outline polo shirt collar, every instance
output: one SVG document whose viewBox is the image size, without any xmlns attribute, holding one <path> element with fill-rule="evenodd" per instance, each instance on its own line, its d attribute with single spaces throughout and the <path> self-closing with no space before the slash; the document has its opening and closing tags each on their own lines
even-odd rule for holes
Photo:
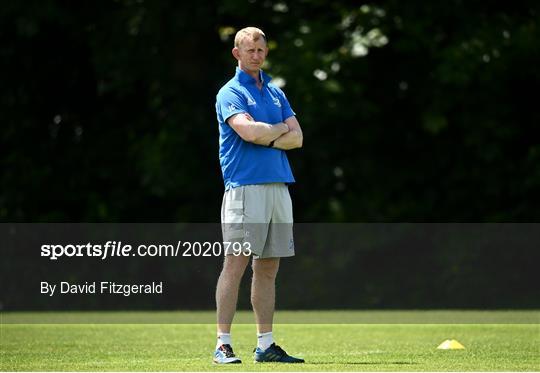
<svg viewBox="0 0 540 373">
<path fill-rule="evenodd" d="M 254 78 L 245 72 L 237 66 L 236 69 L 236 73 L 235 75 L 239 82 L 245 84 L 255 84 L 256 82 Z M 262 70 L 260 70 L 260 77 L 262 84 L 266 84 L 271 81 L 272 77 L 267 74 Z"/>
</svg>

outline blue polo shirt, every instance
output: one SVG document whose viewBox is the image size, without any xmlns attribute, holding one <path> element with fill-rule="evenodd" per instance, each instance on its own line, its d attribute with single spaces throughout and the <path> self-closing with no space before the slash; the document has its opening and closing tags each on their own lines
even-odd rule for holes
<svg viewBox="0 0 540 373">
<path fill-rule="evenodd" d="M 285 151 L 254 144 L 243 140 L 227 122 L 232 115 L 248 112 L 255 120 L 274 125 L 283 122 L 288 118 L 295 115 L 283 91 L 275 85 L 270 83 L 271 77 L 261 70 L 262 90 L 257 88 L 255 79 L 237 67 L 235 76 L 219 90 L 216 100 L 216 110 L 219 127 L 219 158 L 225 185 L 225 190 L 244 185 L 280 182 L 291 183 L 295 182 Z"/>
</svg>

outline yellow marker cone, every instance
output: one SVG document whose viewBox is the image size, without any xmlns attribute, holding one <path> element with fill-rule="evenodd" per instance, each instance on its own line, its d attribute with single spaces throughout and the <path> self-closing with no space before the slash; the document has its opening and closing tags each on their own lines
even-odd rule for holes
<svg viewBox="0 0 540 373">
<path fill-rule="evenodd" d="M 465 349 L 465 347 L 460 343 L 456 340 L 452 339 L 453 340 L 448 339 L 450 340 L 446 340 L 437 347 L 437 349 L 450 350 L 461 349 Z"/>
</svg>

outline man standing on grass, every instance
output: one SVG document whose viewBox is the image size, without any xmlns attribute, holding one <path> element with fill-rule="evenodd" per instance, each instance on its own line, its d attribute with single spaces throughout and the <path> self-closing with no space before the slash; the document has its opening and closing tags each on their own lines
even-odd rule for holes
<svg viewBox="0 0 540 373">
<path fill-rule="evenodd" d="M 225 364 L 242 362 L 233 353 L 230 331 L 236 308 L 241 279 L 253 253 L 252 267 L 251 300 L 256 319 L 258 343 L 253 355 L 256 362 L 270 362 L 301 363 L 305 360 L 290 356 L 273 341 L 272 330 L 275 301 L 275 279 L 278 271 L 280 258 L 294 256 L 292 204 L 287 185 L 295 181 L 285 151 L 301 147 L 303 139 L 300 126 L 283 91 L 269 82 L 271 78 L 260 69 L 268 53 L 267 40 L 262 30 L 254 27 L 246 27 L 236 34 L 232 53 L 238 62 L 235 76 L 221 88 L 217 96 L 216 109 L 219 126 L 219 155 L 225 186 L 221 215 L 224 242 L 240 243 L 250 251 L 238 255 L 231 244 L 226 252 L 222 271 L 217 284 L 216 294 L 217 316 L 217 344 L 213 359 L 215 363 Z"/>
</svg>

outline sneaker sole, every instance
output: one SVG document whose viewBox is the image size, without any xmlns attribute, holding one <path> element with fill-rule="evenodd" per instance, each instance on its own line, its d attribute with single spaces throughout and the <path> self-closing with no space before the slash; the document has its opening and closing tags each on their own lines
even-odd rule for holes
<svg viewBox="0 0 540 373">
<path fill-rule="evenodd" d="M 221 365 L 234 364 L 239 364 L 243 362 L 241 360 L 237 360 L 225 363 L 221 362 L 220 362 L 213 360 L 213 363 L 217 365 Z"/>
</svg>

